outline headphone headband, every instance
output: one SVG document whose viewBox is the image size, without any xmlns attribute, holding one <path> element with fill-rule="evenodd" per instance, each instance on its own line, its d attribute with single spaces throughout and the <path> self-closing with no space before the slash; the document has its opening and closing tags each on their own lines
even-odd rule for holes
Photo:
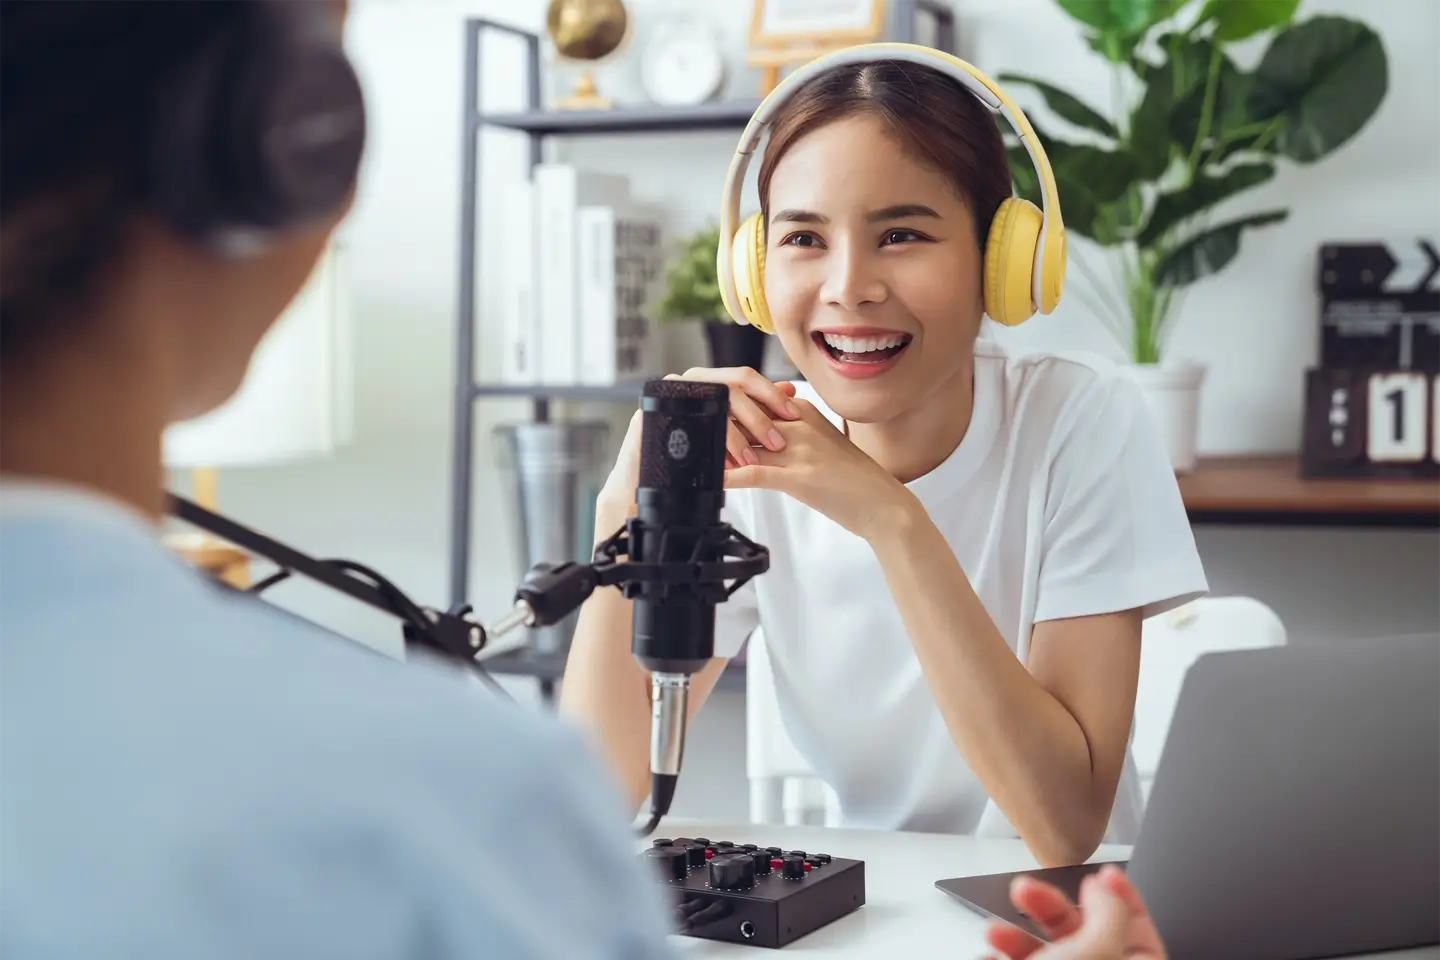
<svg viewBox="0 0 1440 960">
<path fill-rule="evenodd" d="M 1042 314 L 1050 312 L 1059 296 L 1063 270 L 1046 269 L 1046 265 L 1064 263 L 1064 226 L 1053 172 L 1040 140 L 1019 106 L 988 76 L 970 64 L 946 52 L 913 43 L 881 42 L 852 46 L 811 60 L 787 76 L 765 97 L 748 122 L 728 170 L 722 198 L 717 272 L 722 299 L 733 317 L 740 318 L 739 297 L 735 283 L 732 242 L 740 222 L 739 199 L 749 162 L 773 116 L 801 87 L 819 75 L 843 65 L 897 59 L 934 68 L 959 82 L 992 112 L 1003 116 L 1019 136 L 1037 173 L 1040 185 L 1042 221 L 1034 259 L 1031 289 L 1032 301 Z"/>
</svg>

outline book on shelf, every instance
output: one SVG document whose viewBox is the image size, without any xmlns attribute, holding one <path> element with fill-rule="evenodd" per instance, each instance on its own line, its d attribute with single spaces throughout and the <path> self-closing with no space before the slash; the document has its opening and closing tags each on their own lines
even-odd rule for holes
<svg viewBox="0 0 1440 960">
<path fill-rule="evenodd" d="M 645 379 L 658 373 L 658 345 L 645 311 L 657 294 L 664 259 L 662 220 L 658 209 L 634 203 L 619 205 L 594 205 L 581 207 L 578 214 L 579 254 L 579 357 L 578 382 L 584 385 L 604 385 Z"/>
<path fill-rule="evenodd" d="M 562 163 L 537 164 L 531 182 L 519 184 L 505 205 L 511 243 L 503 256 L 506 262 L 503 327 L 504 359 L 501 382 L 509 385 L 600 386 L 641 380 L 656 374 L 660 368 L 657 338 L 644 311 L 657 295 L 663 272 L 663 217 L 660 208 L 630 199 L 628 179 L 621 175 L 593 172 Z"/>
<path fill-rule="evenodd" d="M 506 195 L 502 205 L 509 240 L 503 253 L 501 359 L 500 382 L 507 385 L 533 385 L 541 382 L 541 346 L 543 342 L 539 312 L 536 302 L 537 291 L 534 192 L 532 184 L 524 181 Z"/>
</svg>

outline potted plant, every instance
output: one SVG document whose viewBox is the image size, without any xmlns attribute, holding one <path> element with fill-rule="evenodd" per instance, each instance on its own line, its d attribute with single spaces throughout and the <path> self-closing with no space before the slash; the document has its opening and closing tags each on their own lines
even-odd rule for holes
<svg viewBox="0 0 1440 960">
<path fill-rule="evenodd" d="M 1297 0 L 1056 0 L 1062 9 L 1085 28 L 1088 45 L 1108 62 L 1114 76 L 1109 114 L 1036 77 L 1002 73 L 1000 82 L 1034 88 L 1052 115 L 1084 133 L 1083 140 L 1063 140 L 1035 127 L 1053 167 L 1068 232 L 1096 244 L 1107 264 L 1096 266 L 1072 243 L 1069 261 L 1086 285 L 1070 285 L 1118 338 L 1165 431 L 1176 471 L 1193 467 L 1203 366 L 1168 355 L 1167 345 L 1190 287 L 1224 269 L 1239 253 L 1243 233 L 1285 220 L 1288 210 L 1271 205 L 1216 216 L 1216 208 L 1272 181 L 1280 161 L 1315 164 L 1354 137 L 1376 112 L 1388 89 L 1387 57 L 1379 36 L 1363 22 L 1329 14 L 1296 22 Z M 1036 173 L 1013 135 L 1007 142 L 1017 193 L 1039 203 Z M 1242 69 L 1230 55 L 1235 44 L 1267 41 L 1252 69 Z"/>
<path fill-rule="evenodd" d="M 716 262 L 719 240 L 719 227 L 713 223 L 680 240 L 676 255 L 666 264 L 664 293 L 652 312 L 658 321 L 699 320 L 704 324 L 711 367 L 749 366 L 758 371 L 762 368 L 766 344 L 766 335 L 751 325 L 737 323 L 729 318 L 720 294 Z"/>
</svg>

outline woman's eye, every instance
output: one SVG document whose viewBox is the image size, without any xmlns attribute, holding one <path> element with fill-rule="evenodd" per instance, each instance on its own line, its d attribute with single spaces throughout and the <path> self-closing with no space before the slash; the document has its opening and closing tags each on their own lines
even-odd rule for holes
<svg viewBox="0 0 1440 960">
<path fill-rule="evenodd" d="M 786 244 L 801 247 L 811 247 L 818 246 L 820 242 L 818 237 L 809 233 L 795 233 L 786 237 L 782 244 Z"/>
<path fill-rule="evenodd" d="M 913 240 L 922 239 L 920 235 L 914 231 L 903 229 L 891 229 L 884 234 L 883 244 L 895 244 L 902 243 Z"/>
</svg>

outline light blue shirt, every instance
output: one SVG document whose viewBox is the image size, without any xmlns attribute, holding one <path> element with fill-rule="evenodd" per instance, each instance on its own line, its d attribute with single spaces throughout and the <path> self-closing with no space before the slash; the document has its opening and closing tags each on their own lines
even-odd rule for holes
<svg viewBox="0 0 1440 960">
<path fill-rule="evenodd" d="M 0 494 L 0 956 L 28 958 L 308 958 L 545 958 L 549 960 L 644 960 L 670 956 L 660 887 L 645 876 L 617 789 L 577 733 L 495 696 L 459 670 L 434 662 L 402 664 L 284 614 L 256 598 L 221 590 L 172 556 L 143 519 L 96 497 L 9 485 Z"/>
</svg>

